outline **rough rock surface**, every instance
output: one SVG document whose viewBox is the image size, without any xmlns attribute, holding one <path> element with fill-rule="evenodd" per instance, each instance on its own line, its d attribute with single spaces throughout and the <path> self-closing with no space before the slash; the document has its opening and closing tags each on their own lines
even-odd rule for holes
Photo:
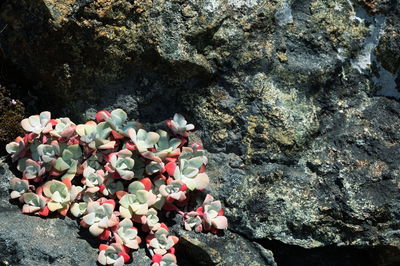
<svg viewBox="0 0 400 266">
<path fill-rule="evenodd" d="M 273 251 L 277 265 L 398 265 L 400 261 L 400 132 L 400 48 L 400 1 L 350 0 L 206 0 L 202 1 L 180 0 L 163 1 L 45 0 L 5 0 L 0 5 L 0 55 L 6 65 L 17 69 L 32 85 L 30 92 L 36 96 L 38 109 L 48 109 L 57 115 L 68 115 L 78 122 L 93 117 L 95 110 L 122 107 L 132 117 L 151 124 L 181 112 L 198 127 L 197 134 L 210 154 L 209 172 L 213 185 L 210 190 L 225 203 L 231 232 L 224 236 L 243 243 L 244 249 L 268 264 L 268 250 L 254 252 L 256 244 L 249 244 L 248 238 Z M 230 254 L 210 241 L 209 246 L 220 254 Z M 6 72 L 4 81 L 16 80 L 15 74 Z M 208 258 L 215 263 L 219 255 Z"/>
</svg>

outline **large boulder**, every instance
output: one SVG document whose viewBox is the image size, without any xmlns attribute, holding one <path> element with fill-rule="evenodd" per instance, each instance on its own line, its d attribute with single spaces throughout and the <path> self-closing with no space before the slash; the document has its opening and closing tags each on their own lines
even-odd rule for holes
<svg viewBox="0 0 400 266">
<path fill-rule="evenodd" d="M 398 43 L 400 26 L 398 1 L 349 0 L 275 0 L 131 1 L 25 0 L 17 1 L 5 0 L 0 5 L 0 56 L 32 82 L 30 93 L 36 96 L 38 109 L 50 109 L 55 115 L 67 115 L 77 122 L 93 118 L 96 110 L 123 107 L 131 118 L 152 124 L 170 117 L 176 112 L 183 113 L 197 128 L 196 134 L 209 152 L 209 174 L 212 180 L 210 191 L 225 204 L 231 232 L 226 237 L 238 242 L 245 241 L 244 250 L 256 256 L 258 261 L 271 262 L 268 251 L 255 251 L 261 245 L 273 251 L 278 265 L 344 265 L 343 254 L 350 254 L 349 265 L 365 264 L 394 265 L 400 264 L 399 207 L 400 154 L 399 54 Z M 210 248 L 216 257 L 206 257 L 215 264 L 225 252 L 223 247 L 213 246 L 211 239 Z M 201 239 L 184 242 L 201 243 L 205 241 Z"/>
</svg>

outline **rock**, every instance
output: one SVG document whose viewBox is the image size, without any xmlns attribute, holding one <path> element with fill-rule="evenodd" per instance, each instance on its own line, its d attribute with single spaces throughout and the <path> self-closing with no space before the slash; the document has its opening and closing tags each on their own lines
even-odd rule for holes
<svg viewBox="0 0 400 266">
<path fill-rule="evenodd" d="M 398 153 L 400 136 L 398 131 L 400 107 L 397 103 L 384 98 L 375 98 L 372 104 L 368 97 L 365 102 L 337 113 L 333 118 L 337 122 L 326 120 L 320 129 L 319 133 L 307 151 L 300 153 L 298 159 L 289 164 L 265 163 L 258 165 L 245 165 L 238 156 L 231 154 L 210 154 L 209 170 L 213 186 L 210 191 L 224 200 L 232 230 L 247 235 L 250 239 L 277 240 L 284 244 L 299 246 L 309 249 L 327 246 L 336 246 L 375 247 L 375 260 L 387 246 L 395 255 L 387 259 L 396 258 L 395 263 L 399 262 L 399 237 L 397 229 L 399 211 L 399 170 L 398 163 L 400 159 Z M 392 117 L 388 122 L 387 117 Z M 276 257 L 279 265 L 280 260 Z"/>
<path fill-rule="evenodd" d="M 357 2 L 363 5 L 370 13 L 374 14 L 378 12 L 386 12 L 390 11 L 390 8 L 393 8 L 396 2 L 395 1 L 385 0 L 357 0 Z"/>
<path fill-rule="evenodd" d="M 233 233 L 229 231 L 225 231 L 223 235 L 218 235 L 198 233 L 185 231 L 179 222 L 171 228 L 175 235 L 179 236 L 180 240 L 179 244 L 177 246 L 177 254 L 178 258 L 181 258 L 180 265 L 252 265 L 267 265 L 276 266 L 272 252 L 264 248 L 259 244 L 251 242 L 239 235 Z"/>
<path fill-rule="evenodd" d="M 399 136 L 400 91 L 398 35 L 400 7 L 398 1 L 357 0 L 241 1 L 226 0 L 188 1 L 179 0 L 167 1 L 97 1 L 5 0 L 0 5 L 0 43 L 3 57 L 32 82 L 32 94 L 38 95 L 37 109 L 50 109 L 56 116 L 69 116 L 78 123 L 93 117 L 97 109 L 125 108 L 131 118 L 150 124 L 172 117 L 175 112 L 183 113 L 197 128 L 196 134 L 209 152 L 209 173 L 213 184 L 208 190 L 224 202 L 232 231 L 242 236 L 233 235 L 233 240 L 239 241 L 247 252 L 253 252 L 257 243 L 273 251 L 277 265 L 294 265 L 297 261 L 288 259 L 293 252 L 295 258 L 310 256 L 310 260 L 301 260 L 298 265 L 343 265 L 342 254 L 351 254 L 353 264 L 369 261 L 378 265 L 399 265 L 399 159 Z M 183 240 L 189 248 L 198 243 L 196 250 L 208 258 L 209 263 L 224 263 L 226 250 L 216 244 L 207 249 L 205 239 Z M 259 250 L 254 259 L 263 262 Z"/>
<path fill-rule="evenodd" d="M 0 164 L 0 221 L 2 225 L 0 229 L 0 246 L 2 250 L 0 257 L 0 261 L 2 265 L 46 265 L 50 264 L 65 265 L 96 265 L 96 252 L 89 242 L 82 238 L 79 234 L 77 223 L 67 217 L 65 219 L 55 218 L 44 219 L 37 216 L 30 216 L 22 214 L 19 207 L 9 201 L 8 182 L 13 176 L 7 165 L 2 157 Z"/>
<path fill-rule="evenodd" d="M 400 67 L 400 49 L 399 45 L 400 41 L 400 28 L 399 30 L 400 20 L 399 16 L 400 12 L 400 7 L 397 15 L 394 15 L 388 18 L 384 32 L 384 33 L 380 39 L 379 45 L 376 52 L 378 59 L 382 64 L 384 68 L 394 74 L 397 72 Z"/>
</svg>

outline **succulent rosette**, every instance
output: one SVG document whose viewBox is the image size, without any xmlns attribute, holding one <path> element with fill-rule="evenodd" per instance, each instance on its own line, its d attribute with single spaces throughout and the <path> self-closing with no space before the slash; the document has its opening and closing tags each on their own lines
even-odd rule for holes
<svg viewBox="0 0 400 266">
<path fill-rule="evenodd" d="M 63 147 L 62 156 L 57 158 L 54 167 L 57 171 L 65 173 L 64 174 L 62 178 L 68 178 L 73 179 L 76 174 L 79 160 L 81 159 L 82 155 L 82 151 L 79 145 L 77 144 L 73 144 L 75 145 L 70 145 L 66 147 Z"/>
<path fill-rule="evenodd" d="M 125 194 L 120 200 L 120 207 L 119 211 L 120 211 L 122 217 L 127 218 L 131 218 L 135 215 L 146 215 L 150 206 L 154 204 L 156 197 L 152 192 L 145 190 L 145 185 L 138 181 L 134 181 L 129 185 L 128 189 L 129 193 Z"/>
<path fill-rule="evenodd" d="M 32 213 L 37 212 L 45 208 L 46 206 L 46 200 L 43 196 L 30 192 L 23 194 L 23 200 L 24 204 L 22 208 L 22 212 L 25 213 Z"/>
<path fill-rule="evenodd" d="M 187 188 L 191 190 L 198 189 L 203 189 L 207 187 L 209 183 L 209 176 L 205 173 L 200 173 L 200 168 L 203 164 L 202 158 L 198 157 L 187 160 L 188 159 L 179 159 L 179 167 L 177 165 L 173 175 L 175 179 L 179 180 L 186 184 Z"/>
<path fill-rule="evenodd" d="M 68 138 L 72 136 L 75 132 L 76 125 L 68 118 L 59 118 L 61 119 L 56 119 L 56 124 L 53 130 L 49 132 L 51 136 L 58 138 Z"/>
<path fill-rule="evenodd" d="M 45 172 L 46 171 L 44 167 L 42 167 L 41 163 L 33 160 L 31 159 L 24 158 L 18 161 L 18 169 L 23 172 L 23 177 L 27 179 L 35 179 L 42 176 Z"/>
<path fill-rule="evenodd" d="M 34 115 L 22 120 L 21 123 L 22 126 L 25 131 L 35 133 L 35 134 L 40 135 L 41 133 L 46 134 L 50 132 L 53 128 L 53 126 L 50 120 L 51 120 L 51 116 L 50 112 L 44 111 L 46 112 L 41 112 L 40 115 Z"/>
<path fill-rule="evenodd" d="M 134 173 L 133 169 L 135 162 L 133 158 L 132 157 L 132 153 L 129 149 L 125 149 L 115 153 L 113 153 L 109 155 L 109 162 L 106 166 L 106 170 L 110 172 L 111 173 L 117 173 L 121 178 L 126 180 L 130 180 L 134 177 Z"/>
<path fill-rule="evenodd" d="M 121 221 L 118 225 L 117 229 L 115 230 L 114 235 L 116 239 L 116 242 L 129 248 L 134 249 L 138 249 L 141 242 L 141 239 L 138 235 L 138 231 L 133 225 L 132 221 L 129 219 L 125 218 L 125 219 Z"/>
<path fill-rule="evenodd" d="M 201 232 L 203 229 L 202 222 L 203 222 L 201 218 L 202 212 L 200 215 L 198 212 L 194 211 L 187 213 L 186 214 L 184 218 L 184 228 L 189 231 L 194 230 L 197 232 Z"/>
<path fill-rule="evenodd" d="M 57 159 L 60 154 L 60 147 L 58 141 L 55 140 L 50 143 L 52 144 L 41 144 L 37 146 L 37 153 L 39 158 L 38 159 L 43 162 L 50 165 L 54 166 Z"/>
<path fill-rule="evenodd" d="M 76 131 L 80 138 L 81 143 L 85 144 L 91 149 L 95 150 L 97 149 L 104 150 L 113 149 L 117 141 L 112 141 L 108 139 L 112 131 L 112 130 L 109 124 L 104 122 L 97 124 L 93 120 L 86 123 L 76 126 Z"/>
<path fill-rule="evenodd" d="M 156 151 L 155 155 L 164 160 L 168 157 L 172 157 L 179 156 L 180 154 L 180 149 L 178 148 L 181 144 L 182 142 L 180 139 L 176 138 L 171 138 L 169 137 L 167 132 L 162 130 L 158 130 L 157 132 L 160 136 L 158 141 L 155 145 Z"/>
<path fill-rule="evenodd" d="M 212 227 L 222 230 L 227 229 L 228 225 L 227 219 L 224 215 L 224 212 L 220 201 L 214 201 L 214 199 L 209 193 L 203 203 L 204 213 L 204 220 L 203 218 L 204 223 L 203 223 L 206 230 L 212 229 L 210 228 Z"/>
<path fill-rule="evenodd" d="M 17 137 L 15 141 L 7 144 L 6 147 L 6 149 L 7 153 L 11 154 L 11 157 L 13 162 L 17 160 L 25 155 L 26 148 L 26 144 L 24 138 L 20 137 Z"/>
<path fill-rule="evenodd" d="M 186 199 L 186 191 L 187 187 L 182 181 L 178 180 L 173 180 L 168 184 L 164 184 L 160 186 L 159 190 L 160 194 L 164 197 L 166 197 L 167 201 L 175 200 L 180 201 L 182 201 Z"/>
<path fill-rule="evenodd" d="M 43 191 L 45 196 L 50 199 L 50 200 L 47 204 L 50 211 L 63 210 L 61 209 L 67 208 L 70 202 L 70 195 L 69 190 L 66 184 L 57 180 L 52 180 L 47 182 L 46 182 L 43 187 Z"/>
<path fill-rule="evenodd" d="M 135 145 L 137 149 L 140 153 L 147 152 L 149 148 L 150 149 L 153 148 L 158 141 L 160 137 L 161 136 L 154 132 L 148 132 L 143 129 L 139 129 L 137 132 L 135 129 L 131 128 L 128 130 L 128 134 L 131 140 Z"/>
<path fill-rule="evenodd" d="M 125 262 L 129 260 L 129 256 L 121 245 L 116 243 L 114 243 L 110 245 L 103 245 L 105 244 L 100 245 L 100 251 L 98 257 L 98 262 L 102 265 L 107 265 L 120 266 L 124 265 Z"/>
<path fill-rule="evenodd" d="M 159 220 L 157 210 L 154 209 L 154 208 L 150 208 L 146 216 L 145 222 L 147 226 L 150 230 L 159 225 Z"/>
<path fill-rule="evenodd" d="M 193 124 L 188 124 L 186 120 L 183 116 L 179 114 L 175 114 L 172 120 L 168 120 L 167 123 L 167 125 L 171 130 L 174 134 L 183 135 L 181 136 L 187 137 L 188 135 L 188 131 L 195 129 Z"/>
<path fill-rule="evenodd" d="M 74 202 L 71 206 L 70 210 L 71 214 L 75 217 L 79 217 L 85 214 L 86 214 L 86 212 L 88 204 L 87 202 Z"/>
<path fill-rule="evenodd" d="M 12 191 L 10 195 L 11 198 L 14 199 L 21 197 L 23 194 L 29 190 L 29 181 L 15 177 L 16 178 L 11 179 L 10 182 L 10 188 Z"/>
<path fill-rule="evenodd" d="M 80 141 L 88 145 L 93 149 L 96 149 L 95 142 L 97 130 L 97 123 L 93 121 L 89 121 L 84 124 L 80 124 L 76 126 L 76 132 L 80 137 Z"/>
<path fill-rule="evenodd" d="M 97 171 L 89 166 L 84 169 L 83 174 L 84 178 L 81 182 L 88 188 L 87 190 L 92 193 L 96 192 L 100 190 L 99 186 L 103 184 L 105 179 L 105 174 L 103 170 L 97 170 Z"/>
<path fill-rule="evenodd" d="M 101 200 L 93 202 L 89 202 L 87 206 L 87 214 L 82 219 L 83 221 L 89 228 L 90 233 L 94 236 L 100 235 L 106 229 L 114 226 L 118 224 L 119 220 L 115 213 L 114 214 L 115 202 L 112 200 Z"/>
<path fill-rule="evenodd" d="M 169 231 L 164 227 L 166 226 L 160 226 L 157 230 L 146 239 L 148 246 L 152 249 L 155 254 L 163 255 L 167 253 L 179 240 L 176 236 L 171 236 L 169 235 Z"/>
<path fill-rule="evenodd" d="M 175 255 L 170 253 L 168 253 L 162 256 L 158 254 L 155 254 L 152 259 L 153 263 L 152 266 L 177 266 L 177 260 Z"/>
</svg>

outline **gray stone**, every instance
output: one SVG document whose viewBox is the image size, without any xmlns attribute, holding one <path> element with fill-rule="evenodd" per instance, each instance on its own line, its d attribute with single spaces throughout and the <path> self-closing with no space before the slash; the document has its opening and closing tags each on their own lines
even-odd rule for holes
<svg viewBox="0 0 400 266">
<path fill-rule="evenodd" d="M 125 108 L 130 117 L 150 125 L 171 117 L 176 111 L 183 114 L 197 127 L 196 136 L 209 152 L 209 174 L 213 182 L 208 191 L 224 202 L 232 233 L 233 239 L 239 242 L 260 261 L 260 254 L 269 254 L 264 248 L 273 250 L 277 265 L 396 265 L 400 264 L 399 155 L 400 106 L 398 100 L 400 79 L 398 39 L 399 39 L 399 1 L 350 0 L 248 1 L 219 0 L 199 1 L 183 0 L 131 1 L 25 0 L 17 1 L 5 0 L 0 5 L 0 57 L 35 84 L 29 92 L 38 98 L 37 109 L 50 109 L 56 116 L 70 116 L 75 122 L 82 122 L 94 116 L 97 109 Z M 214 263 L 232 260 L 217 243 L 212 249 L 194 248 Z M 264 247 L 257 252 L 253 252 L 257 244 Z M 185 240 L 188 248 L 194 244 Z"/>
</svg>

